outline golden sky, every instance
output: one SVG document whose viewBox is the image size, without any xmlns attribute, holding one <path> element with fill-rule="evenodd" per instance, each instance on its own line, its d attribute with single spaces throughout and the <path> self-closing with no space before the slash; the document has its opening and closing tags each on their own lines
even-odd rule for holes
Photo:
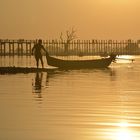
<svg viewBox="0 0 140 140">
<path fill-rule="evenodd" d="M 69 30 L 73 27 L 75 28 L 78 39 L 129 39 L 127 38 L 135 39 L 139 39 L 140 27 L 140 0 L 0 0 L 0 20 L 1 18 L 0 27 L 0 38 L 9 38 L 13 39 L 18 38 L 32 39 L 36 38 L 51 39 L 55 39 L 59 38 L 61 32 L 66 32 L 64 31 Z"/>
</svg>

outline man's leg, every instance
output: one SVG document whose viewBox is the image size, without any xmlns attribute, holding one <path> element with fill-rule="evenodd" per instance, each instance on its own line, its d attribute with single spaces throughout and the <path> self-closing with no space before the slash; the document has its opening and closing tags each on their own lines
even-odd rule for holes
<svg viewBox="0 0 140 140">
<path fill-rule="evenodd" d="M 35 58 L 36 60 L 36 65 L 38 69 L 39 66 L 39 57 L 36 56 Z"/>
<path fill-rule="evenodd" d="M 42 57 L 40 57 L 41 65 L 42 63 L 42 68 L 44 68 L 44 65 Z"/>
</svg>

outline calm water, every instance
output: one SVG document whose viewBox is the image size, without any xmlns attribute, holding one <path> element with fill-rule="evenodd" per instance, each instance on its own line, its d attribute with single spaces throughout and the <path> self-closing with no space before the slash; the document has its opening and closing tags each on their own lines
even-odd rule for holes
<svg viewBox="0 0 140 140">
<path fill-rule="evenodd" d="M 124 140 L 122 139 L 131 140 L 140 140 L 140 73 L 140 56 L 133 56 L 136 62 L 132 63 L 129 61 L 121 60 L 111 65 L 109 69 L 91 70 L 83 70 L 61 71 L 56 70 L 54 73 L 38 73 L 20 74 L 0 75 L 0 140 L 77 140 Z M 8 58 L 0 57 L 0 65 L 20 65 L 25 66 L 34 65 L 34 60 L 32 63 L 32 58 Z"/>
</svg>

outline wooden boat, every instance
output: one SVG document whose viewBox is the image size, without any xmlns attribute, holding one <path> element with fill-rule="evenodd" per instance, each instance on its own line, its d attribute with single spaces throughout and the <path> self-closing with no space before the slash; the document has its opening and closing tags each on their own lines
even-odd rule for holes
<svg viewBox="0 0 140 140">
<path fill-rule="evenodd" d="M 110 57 L 106 58 L 97 59 L 89 60 L 64 60 L 56 58 L 49 56 L 49 54 L 46 54 L 46 57 L 48 65 L 49 65 L 60 68 L 61 69 L 76 69 L 91 68 L 104 68 L 108 67 L 111 63 L 111 62 L 115 60 L 116 56 L 117 55 L 111 54 Z"/>
</svg>

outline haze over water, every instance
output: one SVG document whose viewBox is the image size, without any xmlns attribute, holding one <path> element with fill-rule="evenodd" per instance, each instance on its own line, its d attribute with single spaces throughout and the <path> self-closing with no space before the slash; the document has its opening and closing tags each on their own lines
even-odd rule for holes
<svg viewBox="0 0 140 140">
<path fill-rule="evenodd" d="M 123 140 L 124 138 L 127 140 L 139 140 L 140 136 L 139 129 L 140 131 L 140 88 L 139 84 L 140 78 L 140 56 L 133 56 L 136 60 L 132 63 L 129 61 L 120 60 L 116 63 L 114 63 L 107 69 L 94 69 L 61 71 L 57 70 L 51 73 L 40 73 L 18 74 L 10 74 L 0 75 L 0 140 L 23 140 L 27 139 L 34 140 L 96 140 Z M 24 58 L 14 58 L 16 62 L 20 61 L 19 65 L 26 64 L 27 58 L 23 57 Z M 4 62 L 9 61 L 8 59 L 4 61 L 2 56 L 0 61 Z M 32 58 L 28 58 L 28 62 L 33 61 Z"/>
</svg>

